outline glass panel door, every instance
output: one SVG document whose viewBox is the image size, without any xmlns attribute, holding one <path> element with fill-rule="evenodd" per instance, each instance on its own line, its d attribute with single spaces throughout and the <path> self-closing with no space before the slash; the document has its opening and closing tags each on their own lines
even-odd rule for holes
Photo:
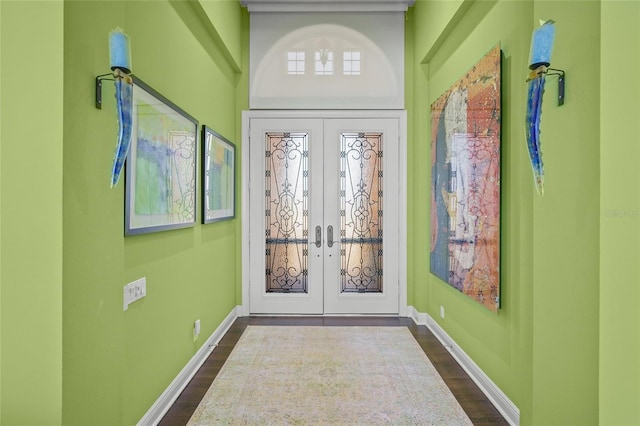
<svg viewBox="0 0 640 426">
<path fill-rule="evenodd" d="M 324 215 L 326 223 L 336 223 L 337 229 L 334 246 L 339 248 L 325 256 L 324 313 L 398 313 L 399 307 L 398 292 L 398 252 L 399 232 L 398 209 L 399 200 L 398 145 L 399 124 L 397 119 L 334 119 L 325 121 L 324 129 L 325 183 Z M 336 176 L 334 180 L 327 176 Z"/>
<path fill-rule="evenodd" d="M 340 289 L 342 293 L 379 293 L 383 292 L 383 181 L 383 134 L 379 132 L 373 133 L 356 133 L 340 132 L 340 233 L 341 285 Z"/>
<path fill-rule="evenodd" d="M 318 314 L 323 313 L 323 253 L 322 234 L 317 244 L 315 226 L 322 223 L 322 173 L 323 153 L 322 148 L 323 132 L 322 121 L 315 119 L 251 119 L 250 127 L 250 313 L 279 313 Z"/>
<path fill-rule="evenodd" d="M 398 119 L 252 119 L 250 126 L 250 313 L 398 313 Z"/>
<path fill-rule="evenodd" d="M 266 293 L 308 293 L 308 253 L 309 231 L 308 227 L 309 205 L 309 179 L 308 146 L 309 134 L 305 132 L 292 133 L 286 132 L 267 132 L 265 136 L 265 229 Z"/>
</svg>

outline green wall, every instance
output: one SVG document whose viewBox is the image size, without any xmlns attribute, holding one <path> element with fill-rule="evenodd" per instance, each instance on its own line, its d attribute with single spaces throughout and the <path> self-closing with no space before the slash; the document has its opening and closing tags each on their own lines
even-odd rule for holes
<svg viewBox="0 0 640 426">
<path fill-rule="evenodd" d="M 2 243 L 1 245 L 2 237 L 2 163 L 1 159 L 2 145 L 2 100 L 2 60 L 3 56 L 1 46 L 2 48 L 2 5 L 0 2 L 0 271 L 2 270 Z M 2 378 L 2 340 L 0 336 L 0 419 L 2 419 Z M 2 274 L 0 273 L 0 333 L 2 329 Z"/>
<path fill-rule="evenodd" d="M 602 1 L 601 35 L 600 89 L 601 103 L 600 136 L 600 242 L 600 368 L 600 408 L 599 419 L 601 425 L 640 425 L 640 286 L 640 275 L 637 265 L 640 254 L 640 186 L 640 131 L 638 125 L 640 121 L 640 81 L 637 76 L 640 65 L 640 2 L 624 1 Z"/>
<path fill-rule="evenodd" d="M 242 54 L 246 49 L 242 42 L 242 38 L 243 26 L 237 24 L 242 20 L 242 16 L 246 13 L 246 9 L 238 7 L 239 0 L 201 0 L 200 4 L 209 22 L 206 24 L 211 25 L 215 37 L 224 42 L 224 49 L 228 54 L 228 60 L 236 70 L 243 69 L 239 66 L 242 62 Z"/>
<path fill-rule="evenodd" d="M 123 183 L 110 190 L 108 180 L 116 137 L 116 121 L 112 84 L 105 82 L 103 111 L 94 108 L 94 76 L 108 71 L 108 31 L 119 25 L 132 37 L 133 67 L 138 76 L 192 115 L 240 145 L 239 108 L 246 108 L 246 101 L 236 102 L 240 77 L 237 59 L 245 47 L 246 13 L 236 1 L 215 5 L 217 29 L 198 3 L 182 1 L 94 1 L 0 1 L 0 206 L 0 266 L 0 423 L 4 425 L 106 424 L 135 424 L 211 334 L 238 303 L 236 292 L 240 280 L 238 220 L 136 237 L 123 237 Z M 122 311 L 123 285 L 145 275 L 147 279 L 147 297 Z M 195 318 L 202 321 L 202 334 L 195 340 L 191 331 Z"/>
<path fill-rule="evenodd" d="M 212 38 L 209 25 L 198 4 L 182 1 L 147 1 L 107 2 L 66 1 L 64 20 L 64 226 L 64 340 L 63 423 L 68 425 L 107 424 L 133 424 L 139 420 L 205 341 L 237 304 L 236 289 L 240 284 L 237 268 L 236 246 L 239 240 L 237 219 L 208 225 L 137 236 L 123 237 L 124 180 L 110 190 L 109 175 L 116 138 L 115 104 L 112 83 L 105 82 L 102 111 L 93 106 L 94 77 L 109 70 L 108 32 L 119 25 L 131 36 L 132 68 L 138 77 L 198 120 L 240 145 L 237 129 L 239 111 L 236 105 L 236 76 L 224 53 L 228 48 Z M 123 311 L 123 285 L 141 277 L 147 278 L 147 296 Z M 219 10 L 240 28 L 240 4 Z M 199 339 L 194 340 L 192 330 L 195 319 L 201 319 L 202 329 Z M 231 46 L 241 43 L 239 32 L 230 39 Z M 202 218 L 198 210 L 197 223 Z"/>
<path fill-rule="evenodd" d="M 533 356 L 533 424 L 598 424 L 598 355 L 599 237 L 599 140 L 600 110 L 599 69 L 600 7 L 600 1 L 569 2 L 534 2 L 534 17 L 553 18 L 558 22 L 557 42 L 554 51 L 555 65 L 567 71 L 567 104 L 555 108 L 552 101 L 543 113 L 542 135 L 549 141 L 544 145 L 547 191 L 544 197 L 535 197 L 533 220 L 534 231 L 533 274 L 534 337 Z M 549 99 L 554 99 L 553 85 L 548 91 Z M 584 67 L 585 63 L 593 63 L 595 67 Z"/>
<path fill-rule="evenodd" d="M 414 131 L 414 126 L 408 124 L 415 122 L 415 115 L 414 111 L 415 99 L 417 95 L 414 83 L 416 79 L 415 76 L 415 59 L 414 36 L 415 29 L 414 8 L 410 8 L 407 12 L 405 22 L 405 64 L 404 73 L 405 85 L 404 89 L 405 103 L 407 115 L 407 160 L 406 164 L 407 172 L 407 177 L 406 181 L 407 187 L 407 230 L 413 229 L 415 225 L 415 217 L 414 213 L 416 209 L 414 201 L 415 189 L 417 185 L 413 177 L 415 173 L 415 163 L 411 161 L 414 145 L 410 142 L 415 140 Z M 406 274 L 407 284 L 407 306 L 415 306 L 415 269 L 409 266 L 415 263 L 415 249 L 416 239 L 407 231 L 407 256 L 406 262 L 407 268 Z"/>
<path fill-rule="evenodd" d="M 521 2 L 476 2 L 470 6 L 462 4 L 467 9 L 455 26 L 435 24 L 448 29 L 445 41 L 438 47 L 429 43 L 438 37 L 430 37 L 424 42 L 416 36 L 415 44 L 416 54 L 416 95 L 413 150 L 408 156 L 414 161 L 414 221 L 413 236 L 414 258 L 410 269 L 414 269 L 414 304 L 419 312 L 428 312 L 511 399 L 522 410 L 526 403 L 532 378 L 526 367 L 532 344 L 531 315 L 531 285 L 530 266 L 526 265 L 526 257 L 531 255 L 531 210 L 533 189 L 521 122 L 511 117 L 525 117 L 525 86 L 523 82 L 529 46 L 531 6 Z M 493 313 L 439 280 L 429 272 L 430 210 L 430 168 L 423 165 L 430 164 L 430 104 L 499 41 L 503 49 L 502 83 L 502 308 L 498 314 Z M 433 17 L 430 12 L 431 2 L 418 2 L 415 7 L 415 27 L 430 25 Z M 440 318 L 440 306 L 445 307 L 445 320 Z M 452 11 L 452 19 L 456 18 L 456 11 Z"/>
<path fill-rule="evenodd" d="M 511 1 L 445 2 L 418 0 L 411 15 L 414 32 L 413 93 L 413 137 L 409 147 L 411 194 L 409 221 L 409 276 L 413 281 L 413 305 L 436 320 L 447 332 L 520 409 L 522 424 L 594 424 L 598 423 L 599 373 L 599 349 L 598 345 L 600 273 L 600 174 L 599 170 L 600 140 L 600 1 L 542 1 L 515 2 Z M 430 150 L 429 105 L 486 52 L 499 41 L 503 52 L 502 85 L 502 170 L 501 311 L 495 315 L 429 273 L 429 207 L 430 175 Z M 524 137 L 527 68 L 531 34 L 539 19 L 555 19 L 558 32 L 552 65 L 567 70 L 567 100 L 565 106 L 557 107 L 555 77 L 549 77 L 541 128 L 546 177 L 546 191 L 543 198 L 535 192 Z M 440 306 L 444 306 L 446 314 L 444 321 L 439 314 Z"/>
<path fill-rule="evenodd" d="M 236 111 L 244 111 L 249 109 L 249 29 L 250 25 L 249 20 L 249 13 L 245 7 L 241 12 L 242 30 L 240 34 L 242 47 L 241 64 L 241 69 L 247 71 L 238 75 L 236 90 Z M 240 237 L 236 247 L 236 277 L 238 277 L 238 284 L 236 288 L 236 301 L 238 305 L 242 305 L 242 250 L 242 243 Z M 240 142 L 242 135 L 242 120 L 239 114 L 236 123 L 236 129 L 237 141 Z M 243 207 L 241 197 L 236 197 L 236 210 L 238 215 L 240 215 Z M 242 144 L 236 143 L 236 157 L 239 162 L 242 157 Z M 236 229 L 238 237 L 242 236 L 242 221 L 238 220 Z M 241 182 L 241 176 L 238 172 L 236 182 Z"/>
<path fill-rule="evenodd" d="M 63 144 L 62 87 L 63 63 L 61 54 L 63 47 L 63 3 L 59 1 L 39 1 L 23 2 L 3 0 L 0 4 L 0 81 L 2 126 L 0 130 L 0 199 L 1 210 L 0 275 L 1 348 L 0 381 L 0 425 L 54 425 L 61 423 L 62 373 L 62 161 Z"/>
</svg>

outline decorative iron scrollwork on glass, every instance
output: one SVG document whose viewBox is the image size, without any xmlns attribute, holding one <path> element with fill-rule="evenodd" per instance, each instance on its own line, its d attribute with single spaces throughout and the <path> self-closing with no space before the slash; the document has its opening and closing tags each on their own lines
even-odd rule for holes
<svg viewBox="0 0 640 426">
<path fill-rule="evenodd" d="M 341 292 L 346 293 L 379 293 L 383 291 L 383 253 L 382 249 L 383 223 L 383 170 L 382 166 L 383 154 L 381 133 L 341 133 L 340 199 L 341 205 L 340 211 L 341 221 L 340 237 L 341 251 Z"/>
<path fill-rule="evenodd" d="M 267 133 L 265 157 L 266 162 L 265 181 L 266 292 L 271 293 L 307 293 L 308 259 L 308 196 L 309 192 L 308 153 L 308 133 L 284 133 Z"/>
</svg>

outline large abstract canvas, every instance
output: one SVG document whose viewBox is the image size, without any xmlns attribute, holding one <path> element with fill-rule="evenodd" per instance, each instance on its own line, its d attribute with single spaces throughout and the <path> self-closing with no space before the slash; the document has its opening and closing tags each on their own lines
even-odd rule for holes
<svg viewBox="0 0 640 426">
<path fill-rule="evenodd" d="M 500 190 L 501 56 L 500 45 L 497 45 L 431 105 L 431 167 L 432 173 L 430 270 L 436 276 L 491 310 L 496 312 L 500 306 Z"/>
</svg>

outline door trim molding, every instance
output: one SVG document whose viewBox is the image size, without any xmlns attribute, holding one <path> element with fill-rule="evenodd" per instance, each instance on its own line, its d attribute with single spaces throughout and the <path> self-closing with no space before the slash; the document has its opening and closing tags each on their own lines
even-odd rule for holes
<svg viewBox="0 0 640 426">
<path fill-rule="evenodd" d="M 405 110 L 303 110 L 299 111 L 279 110 L 244 110 L 242 114 L 241 179 L 242 245 L 242 294 L 241 315 L 246 316 L 250 315 L 250 306 L 249 302 L 250 292 L 249 268 L 250 262 L 250 249 L 249 221 L 250 207 L 249 186 L 250 182 L 249 169 L 250 160 L 249 129 L 251 119 L 273 119 L 282 118 L 293 119 L 297 118 L 338 119 L 363 119 L 367 118 L 376 119 L 389 118 L 398 119 L 399 123 L 399 213 L 398 231 L 399 235 L 399 281 L 398 285 L 399 301 L 399 316 L 406 317 L 408 312 L 407 295 L 407 171 L 407 116 Z"/>
</svg>

